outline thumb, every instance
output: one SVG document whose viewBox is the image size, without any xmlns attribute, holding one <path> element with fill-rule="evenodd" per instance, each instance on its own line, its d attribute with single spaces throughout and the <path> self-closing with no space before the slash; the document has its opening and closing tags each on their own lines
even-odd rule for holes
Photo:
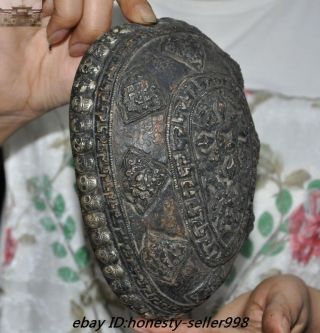
<svg viewBox="0 0 320 333">
<path fill-rule="evenodd" d="M 285 297 L 281 292 L 281 290 L 272 288 L 273 286 L 270 280 L 265 280 L 253 290 L 249 298 L 245 307 L 244 315 L 250 318 L 251 327 L 255 329 L 257 332 L 268 333 L 290 333 L 290 327 L 288 323 L 288 311 L 287 307 L 288 302 Z"/>
<path fill-rule="evenodd" d="M 310 310 L 310 303 L 308 289 L 304 282 L 295 276 L 285 275 L 278 279 L 278 282 L 271 285 L 269 292 L 266 298 L 266 303 L 262 321 L 263 332 L 280 333 L 298 332 L 303 332 L 307 327 Z"/>
<path fill-rule="evenodd" d="M 270 333 L 290 333 L 290 324 L 292 316 L 289 306 L 290 303 L 286 296 L 280 292 L 273 295 L 271 294 L 268 298 L 262 319 L 262 331 Z"/>
<path fill-rule="evenodd" d="M 256 329 L 260 329 L 263 333 L 290 333 L 291 326 L 294 327 L 293 332 L 299 332 L 306 328 L 309 307 L 307 297 L 306 286 L 303 281 L 293 276 L 288 275 L 284 275 L 275 278 L 271 278 L 264 281 L 253 291 L 246 306 L 246 316 L 250 317 L 250 321 Z"/>
</svg>

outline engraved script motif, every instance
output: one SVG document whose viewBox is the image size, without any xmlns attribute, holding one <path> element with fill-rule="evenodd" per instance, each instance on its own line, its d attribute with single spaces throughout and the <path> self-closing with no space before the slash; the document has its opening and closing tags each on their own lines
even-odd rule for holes
<svg viewBox="0 0 320 333">
<path fill-rule="evenodd" d="M 143 69 L 135 68 L 125 76 L 121 91 L 121 106 L 124 122 L 127 124 L 142 118 L 149 114 L 162 110 L 165 106 L 165 101 L 162 93 L 155 80 L 148 77 Z"/>
<path fill-rule="evenodd" d="M 209 93 L 195 106 L 192 129 L 195 137 L 194 147 L 199 168 L 199 172 L 203 173 L 210 170 L 215 171 L 202 180 L 203 195 L 208 203 L 208 218 L 214 226 L 221 244 L 224 249 L 225 256 L 232 254 L 232 244 L 239 244 L 238 240 L 243 228 L 242 226 L 247 220 L 244 214 L 248 205 L 248 198 L 250 178 L 247 172 L 252 161 L 246 157 L 251 155 L 251 149 L 249 145 L 244 143 L 251 139 L 248 135 L 243 136 L 246 125 L 239 120 L 243 118 L 242 111 L 236 105 L 238 103 L 233 103 L 236 93 L 226 89 L 223 94 L 221 90 Z M 213 120 L 215 123 L 210 125 L 215 129 L 210 136 L 208 125 Z M 238 123 L 237 127 L 233 126 L 234 122 Z M 208 121 L 203 122 L 204 118 Z"/>
<path fill-rule="evenodd" d="M 185 223 L 199 255 L 203 262 L 212 267 L 224 262 L 238 251 L 245 227 L 248 222 L 246 215 L 250 199 L 249 193 L 255 189 L 248 186 L 254 174 L 249 172 L 251 164 L 252 148 L 247 142 L 251 140 L 251 134 L 245 130 L 246 124 L 240 120 L 250 114 L 248 108 L 242 101 L 241 92 L 234 84 L 232 80 L 221 79 L 218 74 L 214 73 L 209 77 L 198 75 L 181 84 L 178 93 L 171 103 L 167 132 L 167 145 L 176 191 L 184 211 Z"/>
<path fill-rule="evenodd" d="M 162 164 L 152 159 L 145 153 L 135 148 L 130 148 L 124 156 L 123 165 L 124 180 L 122 184 L 124 189 L 125 196 L 128 201 L 133 204 L 137 212 L 142 216 L 152 204 L 161 190 L 165 185 L 168 176 L 166 170 Z"/>
</svg>

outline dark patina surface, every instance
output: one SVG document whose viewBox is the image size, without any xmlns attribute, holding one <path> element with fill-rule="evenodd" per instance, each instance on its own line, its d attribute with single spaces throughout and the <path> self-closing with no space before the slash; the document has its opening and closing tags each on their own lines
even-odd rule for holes
<svg viewBox="0 0 320 333">
<path fill-rule="evenodd" d="M 83 216 L 96 257 L 101 265 L 103 273 L 113 290 L 125 304 L 145 317 L 169 318 L 179 316 L 205 301 L 224 281 L 235 257 L 251 230 L 254 218 L 252 208 L 259 148 L 259 143 L 243 91 L 243 83 L 239 65 L 197 29 L 183 22 L 170 19 L 161 19 L 155 26 L 147 27 L 131 24 L 121 26 L 102 36 L 90 49 L 81 62 L 74 81 L 70 105 L 71 142 L 75 161 L 78 188 Z"/>
</svg>

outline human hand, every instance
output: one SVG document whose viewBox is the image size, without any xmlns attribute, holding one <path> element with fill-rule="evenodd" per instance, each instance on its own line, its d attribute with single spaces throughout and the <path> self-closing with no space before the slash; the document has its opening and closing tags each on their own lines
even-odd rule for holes
<svg viewBox="0 0 320 333">
<path fill-rule="evenodd" d="M 18 128 L 49 110 L 68 103 L 75 73 L 83 54 L 95 39 L 110 28 L 113 4 L 113 0 L 45 0 L 44 5 L 44 15 L 48 17 L 43 27 L 0 27 L 0 144 Z M 156 19 L 151 8 L 146 0 L 118 0 L 122 12 L 129 21 L 144 24 L 154 23 Z M 48 44 L 52 45 L 52 51 L 49 50 Z"/>
<path fill-rule="evenodd" d="M 239 328 L 234 332 L 248 332 L 256 333 L 260 332 L 267 333 L 297 333 L 304 332 L 315 333 L 314 315 L 316 311 L 315 305 L 320 301 L 319 295 L 314 289 L 310 288 L 300 279 L 292 275 L 282 275 L 267 279 L 262 282 L 251 292 L 242 295 L 232 302 L 221 309 L 217 315 L 218 318 L 223 318 L 237 316 L 250 318 L 248 327 L 244 330 Z"/>
<path fill-rule="evenodd" d="M 238 297 L 231 303 L 223 307 L 215 317 L 218 320 L 230 317 L 247 317 L 250 319 L 246 328 L 241 327 L 233 328 L 230 324 L 228 328 L 187 328 L 187 324 L 181 324 L 175 332 L 178 333 L 261 333 L 313 333 L 320 332 L 320 321 L 319 317 L 320 309 L 320 292 L 307 286 L 302 280 L 292 275 L 284 275 L 270 278 L 262 282 L 251 292 L 246 293 Z M 150 329 L 136 329 L 135 332 L 144 333 L 172 333 L 172 328 Z"/>
</svg>

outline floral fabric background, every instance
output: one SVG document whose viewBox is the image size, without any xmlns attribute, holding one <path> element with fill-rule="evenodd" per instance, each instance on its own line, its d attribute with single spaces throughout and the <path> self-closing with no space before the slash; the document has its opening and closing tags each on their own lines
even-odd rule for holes
<svg viewBox="0 0 320 333">
<path fill-rule="evenodd" d="M 47 115 L 19 131 L 7 144 L 5 150 L 8 191 L 2 221 L 1 229 L 0 326 L 0 331 L 9 332 L 14 327 L 15 332 L 41 333 L 46 332 L 76 333 L 78 329 L 72 329 L 72 322 L 85 316 L 91 319 L 109 319 L 113 315 L 129 315 L 128 311 L 122 308 L 101 277 L 85 239 L 75 187 L 74 173 L 68 134 L 67 107 Z M 301 277 L 310 285 L 320 288 L 319 276 L 320 272 L 320 176 L 319 168 L 320 152 L 317 146 L 320 130 L 320 100 L 300 99 L 260 92 L 246 91 L 261 142 L 261 148 L 258 172 L 259 176 L 255 198 L 255 227 L 238 256 L 226 282 L 208 302 L 194 311 L 193 316 L 197 317 L 205 313 L 209 315 L 225 302 L 245 291 L 252 289 L 262 280 L 268 276 L 285 273 L 292 273 Z M 18 310 L 20 321 L 15 321 Z M 103 331 L 116 331 L 105 327 Z"/>
</svg>

